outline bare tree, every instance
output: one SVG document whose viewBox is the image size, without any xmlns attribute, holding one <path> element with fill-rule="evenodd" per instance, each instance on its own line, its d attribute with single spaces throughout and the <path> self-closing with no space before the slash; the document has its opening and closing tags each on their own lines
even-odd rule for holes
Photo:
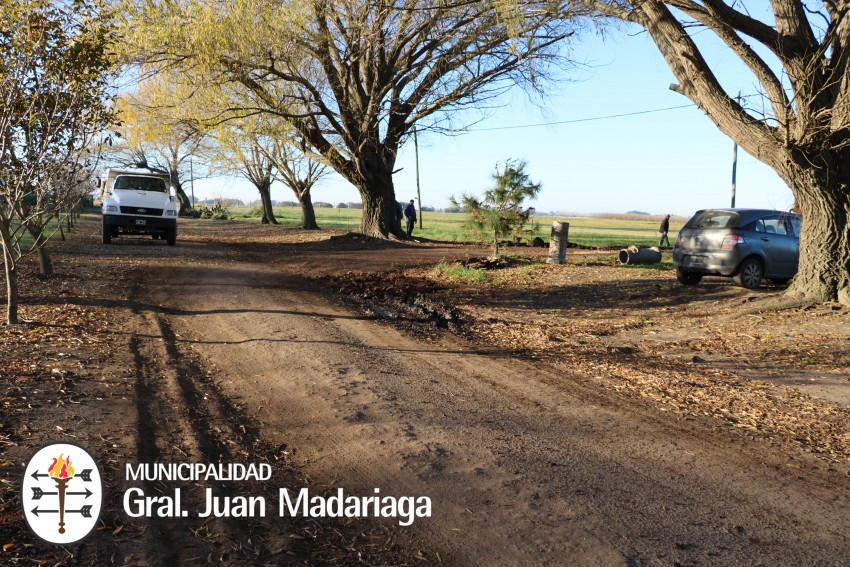
<svg viewBox="0 0 850 567">
<path fill-rule="evenodd" d="M 53 276 L 53 265 L 48 246 L 49 239 L 58 232 L 64 241 L 63 220 L 70 231 L 73 216 L 94 186 L 93 173 L 97 159 L 84 150 L 85 159 L 79 160 L 69 159 L 68 155 L 61 155 L 56 160 L 44 159 L 40 165 L 43 172 L 39 182 L 39 190 L 29 194 L 22 202 L 18 210 L 17 217 L 30 235 L 33 242 L 31 247 L 38 255 L 41 276 Z"/>
<path fill-rule="evenodd" d="M 325 165 L 309 157 L 296 148 L 295 142 L 291 138 L 275 139 L 268 156 L 276 169 L 280 178 L 294 193 L 301 207 L 302 213 L 302 228 L 309 230 L 318 230 L 311 192 L 313 187 L 328 171 Z"/>
<path fill-rule="evenodd" d="M 261 220 L 262 224 L 279 224 L 274 215 L 270 192 L 272 183 L 275 179 L 275 167 L 270 155 L 275 144 L 274 140 L 262 132 L 262 122 L 256 116 L 237 121 L 226 121 L 215 128 L 216 151 L 212 155 L 213 168 L 225 174 L 236 174 L 250 181 L 258 190 L 263 211 Z"/>
<path fill-rule="evenodd" d="M 288 119 L 309 150 L 358 188 L 364 205 L 361 232 L 377 237 L 404 236 L 396 216 L 393 176 L 397 152 L 414 129 L 450 127 L 448 120 L 458 110 L 486 108 L 500 94 L 515 84 L 541 90 L 553 65 L 565 64 L 558 45 L 571 34 L 574 26 L 562 4 L 544 0 L 514 0 L 506 2 L 483 0 L 401 0 L 382 2 L 307 0 L 300 2 L 265 0 L 256 3 L 220 2 L 214 6 L 183 0 L 161 4 L 138 0 L 127 32 L 137 57 L 152 62 L 206 66 L 220 81 L 240 83 L 252 93 L 256 106 L 239 108 L 234 111 L 271 113 Z"/>
<path fill-rule="evenodd" d="M 113 51 L 114 36 L 109 24 L 112 15 L 104 11 L 98 3 L 81 0 L 75 2 L 73 10 L 50 0 L 23 0 L 2 6 L 3 31 L 0 35 L 0 180 L 0 238 L 2 242 L 7 298 L 6 324 L 18 323 L 18 263 L 23 255 L 44 246 L 43 218 L 51 216 L 56 196 L 53 175 L 60 169 L 73 168 L 92 139 L 113 117 L 108 107 L 110 74 L 114 68 Z M 21 237 L 28 231 L 34 235 L 34 244 L 27 246 Z"/>
<path fill-rule="evenodd" d="M 118 140 L 116 144 L 104 149 L 110 160 L 123 167 L 139 168 L 169 175 L 180 202 L 180 212 L 185 215 L 193 205 L 182 186 L 191 174 L 196 178 L 194 167 L 205 164 L 212 150 L 208 131 L 188 105 L 191 94 L 182 78 L 171 72 L 142 77 L 139 82 L 137 92 L 124 94 L 115 105 L 122 123 L 117 127 Z"/>
<path fill-rule="evenodd" d="M 788 292 L 816 302 L 837 300 L 850 306 L 850 177 L 850 10 L 846 1 L 771 0 L 773 16 L 762 21 L 751 15 L 744 1 L 704 0 L 646 0 L 618 1 L 599 0 L 589 2 L 602 14 L 642 26 L 653 39 L 678 81 L 671 89 L 688 97 L 725 133 L 749 153 L 772 167 L 789 186 L 804 220 L 801 242 L 799 271 Z M 767 110 L 763 115 L 748 109 L 735 100 L 735 94 L 725 91 L 693 36 L 708 29 L 745 65 L 760 86 Z"/>
</svg>

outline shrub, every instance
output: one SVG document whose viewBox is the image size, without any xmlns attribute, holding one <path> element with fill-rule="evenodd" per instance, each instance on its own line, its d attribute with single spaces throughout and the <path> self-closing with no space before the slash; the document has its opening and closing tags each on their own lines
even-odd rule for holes
<svg viewBox="0 0 850 567">
<path fill-rule="evenodd" d="M 204 207 L 200 209 L 200 218 L 204 219 L 221 220 L 229 220 L 231 216 L 230 212 L 220 204 L 216 203 L 213 207 Z"/>
</svg>

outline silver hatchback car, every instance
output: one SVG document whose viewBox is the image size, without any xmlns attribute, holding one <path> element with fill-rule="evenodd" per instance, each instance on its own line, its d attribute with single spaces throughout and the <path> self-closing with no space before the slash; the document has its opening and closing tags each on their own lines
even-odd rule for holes
<svg viewBox="0 0 850 567">
<path fill-rule="evenodd" d="M 730 209 L 699 210 L 684 226 L 679 233 L 673 249 L 673 262 L 677 272 L 677 279 L 684 285 L 697 285 L 705 274 L 732 277 L 737 284 L 749 289 L 757 289 L 765 278 L 782 284 L 795 276 L 798 266 L 801 217 L 793 213 L 760 209 Z"/>
</svg>

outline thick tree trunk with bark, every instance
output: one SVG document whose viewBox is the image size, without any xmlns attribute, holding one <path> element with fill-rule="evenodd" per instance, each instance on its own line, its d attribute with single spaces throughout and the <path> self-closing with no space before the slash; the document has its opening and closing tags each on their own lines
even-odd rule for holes
<svg viewBox="0 0 850 567">
<path fill-rule="evenodd" d="M 802 216 L 804 228 L 801 233 L 799 270 L 787 292 L 814 302 L 837 301 L 850 307 L 850 216 L 850 188 L 835 168 L 815 168 L 808 164 L 791 168 L 783 176 L 795 195 L 797 208 Z"/>
<path fill-rule="evenodd" d="M 301 206 L 302 214 L 302 228 L 308 230 L 319 230 L 317 223 L 310 190 L 307 189 L 298 193 L 297 197 Z"/>
<path fill-rule="evenodd" d="M 270 183 L 257 187 L 260 195 L 262 210 L 262 218 L 261 220 L 262 224 L 279 224 L 274 215 L 274 212 L 270 194 Z"/>
<path fill-rule="evenodd" d="M 392 177 L 393 162 L 385 163 L 390 160 L 372 159 L 361 174 L 361 179 L 356 184 L 362 198 L 363 208 L 360 232 L 368 236 L 379 238 L 390 238 L 407 239 L 406 234 L 396 214 L 396 199 Z"/>
<path fill-rule="evenodd" d="M 179 215 L 188 215 L 192 208 L 191 200 L 186 194 L 182 187 L 182 184 L 178 181 L 174 181 L 172 176 L 172 183 L 174 186 L 180 205 Z"/>
</svg>

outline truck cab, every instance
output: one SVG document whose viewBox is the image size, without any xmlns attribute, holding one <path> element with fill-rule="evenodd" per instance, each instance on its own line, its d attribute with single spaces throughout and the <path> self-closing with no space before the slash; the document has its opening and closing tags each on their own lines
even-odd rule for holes
<svg viewBox="0 0 850 567">
<path fill-rule="evenodd" d="M 146 171 L 107 169 L 105 178 L 100 181 L 102 204 L 102 244 L 109 244 L 113 238 L 125 235 L 150 235 L 155 239 L 166 240 L 168 245 L 176 245 L 177 221 L 179 205 L 168 175 Z"/>
</svg>

